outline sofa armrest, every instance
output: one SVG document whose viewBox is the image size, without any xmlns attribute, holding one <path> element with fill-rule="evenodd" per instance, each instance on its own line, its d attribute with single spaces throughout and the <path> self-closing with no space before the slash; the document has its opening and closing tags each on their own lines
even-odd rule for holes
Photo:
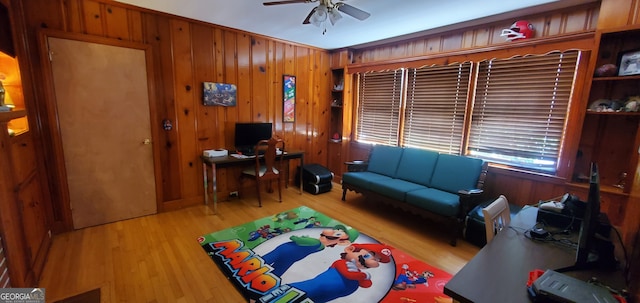
<svg viewBox="0 0 640 303">
<path fill-rule="evenodd" d="M 366 171 L 368 167 L 368 162 L 366 161 L 359 160 L 356 160 L 352 161 L 345 162 L 346 166 L 347 164 L 347 171 L 350 172 L 355 172 Z"/>
<path fill-rule="evenodd" d="M 480 202 L 480 198 L 483 193 L 483 189 L 470 189 L 468 190 L 459 190 L 458 193 L 460 200 L 460 209 L 461 213 L 459 214 L 459 218 L 462 219 Z"/>
<path fill-rule="evenodd" d="M 482 189 L 471 189 L 469 190 L 459 190 L 458 193 L 461 196 L 471 196 L 480 195 L 484 192 L 483 191 Z"/>
</svg>

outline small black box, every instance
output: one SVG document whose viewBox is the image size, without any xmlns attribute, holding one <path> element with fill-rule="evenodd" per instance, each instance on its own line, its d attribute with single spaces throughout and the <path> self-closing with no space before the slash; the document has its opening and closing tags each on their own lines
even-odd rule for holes
<svg viewBox="0 0 640 303">
<path fill-rule="evenodd" d="M 582 217 L 574 216 L 573 215 L 560 213 L 552 210 L 547 210 L 538 208 L 537 222 L 545 224 L 546 226 L 550 226 L 562 229 L 569 229 L 575 231 L 579 231 L 582 221 Z"/>
</svg>

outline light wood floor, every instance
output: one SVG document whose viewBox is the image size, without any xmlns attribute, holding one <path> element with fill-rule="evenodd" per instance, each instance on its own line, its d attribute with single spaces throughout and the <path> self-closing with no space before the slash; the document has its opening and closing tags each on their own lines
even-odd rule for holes
<svg viewBox="0 0 640 303">
<path fill-rule="evenodd" d="M 282 203 L 277 202 L 277 193 L 263 195 L 263 207 L 258 209 L 255 194 L 246 190 L 247 199 L 235 199 L 218 203 L 218 214 L 213 214 L 212 209 L 204 205 L 84 229 L 55 236 L 39 286 L 46 289 L 47 302 L 50 302 L 93 289 L 102 288 L 102 302 L 216 302 L 224 303 L 245 302 L 242 296 L 225 277 L 196 241 L 198 236 L 206 234 L 300 206 L 305 205 L 352 226 L 364 233 L 407 252 L 415 257 L 453 274 L 458 271 L 478 252 L 478 248 L 460 239 L 456 248 L 449 245 L 443 228 L 418 217 L 400 211 L 369 203 L 359 194 L 348 192 L 346 204 L 340 200 L 341 192 L 338 185 L 334 184 L 334 191 L 316 196 L 306 192 L 302 196 L 294 186 L 284 190 Z"/>
</svg>

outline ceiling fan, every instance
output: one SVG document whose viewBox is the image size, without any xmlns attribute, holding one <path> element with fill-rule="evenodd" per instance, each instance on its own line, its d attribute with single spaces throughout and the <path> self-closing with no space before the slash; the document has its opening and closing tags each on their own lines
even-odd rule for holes
<svg viewBox="0 0 640 303">
<path fill-rule="evenodd" d="M 338 11 L 342 12 L 361 21 L 369 17 L 369 13 L 352 6 L 341 1 L 333 3 L 333 0 L 286 0 L 284 1 L 280 1 L 264 2 L 263 5 L 266 6 L 286 4 L 319 2 L 320 4 L 311 10 L 311 11 L 304 20 L 302 24 L 312 24 L 319 26 L 328 18 L 333 26 L 342 17 Z"/>
</svg>

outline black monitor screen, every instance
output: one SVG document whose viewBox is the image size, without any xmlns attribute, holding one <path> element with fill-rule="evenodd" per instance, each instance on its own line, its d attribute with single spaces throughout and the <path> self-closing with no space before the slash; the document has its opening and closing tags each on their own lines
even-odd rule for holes
<svg viewBox="0 0 640 303">
<path fill-rule="evenodd" d="M 578 270 L 584 270 L 591 269 L 598 265 L 598 255 L 594 253 L 596 237 L 595 234 L 599 224 L 600 206 L 600 192 L 598 166 L 594 163 L 591 164 L 590 180 L 588 196 L 586 203 L 584 216 L 581 224 L 575 261 L 574 265 L 558 269 L 555 271 L 564 272 Z"/>
<path fill-rule="evenodd" d="M 261 140 L 269 140 L 272 136 L 272 123 L 236 123 L 235 128 L 235 146 L 238 150 L 242 150 L 253 149 L 257 142 Z"/>
<path fill-rule="evenodd" d="M 594 249 L 594 239 L 598 223 L 598 218 L 600 211 L 600 200 L 599 177 L 597 165 L 592 162 L 590 176 L 590 183 L 587 203 L 584 217 L 582 223 L 579 238 L 578 249 L 576 257 L 576 264 L 580 266 L 588 263 L 588 261 L 590 251 Z"/>
</svg>

